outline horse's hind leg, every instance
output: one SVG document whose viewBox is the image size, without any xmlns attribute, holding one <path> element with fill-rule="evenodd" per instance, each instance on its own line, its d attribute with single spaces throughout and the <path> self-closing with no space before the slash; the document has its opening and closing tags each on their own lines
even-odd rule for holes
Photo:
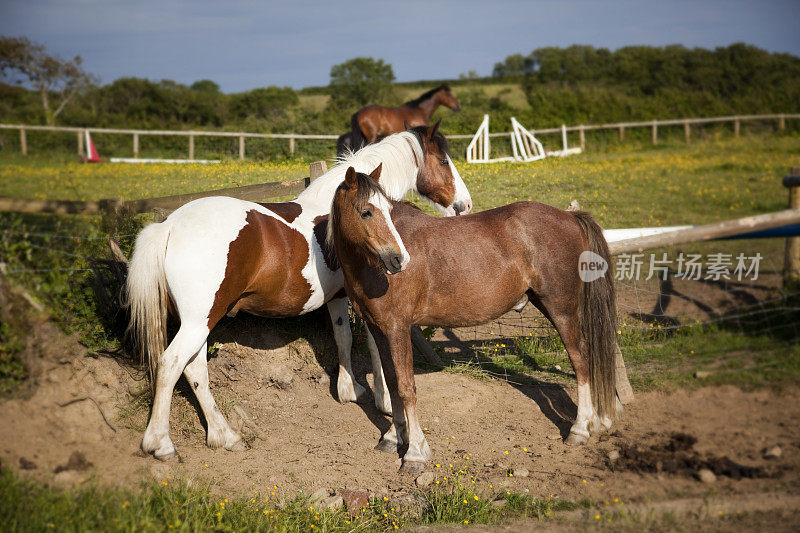
<svg viewBox="0 0 800 533">
<path fill-rule="evenodd" d="M 598 418 L 593 408 L 589 377 L 588 345 L 581 331 L 576 302 L 564 302 L 560 304 L 552 302 L 545 303 L 533 297 L 532 301 L 555 326 L 564 344 L 576 375 L 578 386 L 578 407 L 576 419 L 566 440 L 568 444 L 585 444 L 590 436 L 590 431 L 595 432 L 601 429 Z"/>
<path fill-rule="evenodd" d="M 231 429 L 228 423 L 218 407 L 210 391 L 207 364 L 207 342 L 200 349 L 185 367 L 184 374 L 198 400 L 207 424 L 207 443 L 209 447 L 214 448 L 222 447 L 231 451 L 242 451 L 246 448 L 239 435 Z"/>
<path fill-rule="evenodd" d="M 344 298 L 335 298 L 327 303 L 327 308 L 330 315 L 338 351 L 339 363 L 339 373 L 337 383 L 338 400 L 343 403 L 348 401 L 357 402 L 366 392 L 365 388 L 356 381 L 352 368 L 351 361 L 352 333 L 349 320 L 348 299 Z"/>
<path fill-rule="evenodd" d="M 168 461 L 176 461 L 180 458 L 169 436 L 169 418 L 172 394 L 175 384 L 189 361 L 206 342 L 209 331 L 205 325 L 193 325 L 184 321 L 175 337 L 158 360 L 155 395 L 149 422 L 144 434 L 141 446 L 143 451 L 153 454 L 157 459 Z"/>
</svg>

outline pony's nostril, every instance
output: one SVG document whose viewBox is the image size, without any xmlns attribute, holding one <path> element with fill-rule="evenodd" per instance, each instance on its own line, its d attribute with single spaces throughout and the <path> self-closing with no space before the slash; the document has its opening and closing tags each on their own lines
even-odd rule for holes
<svg viewBox="0 0 800 533">
<path fill-rule="evenodd" d="M 392 265 L 395 269 L 400 270 L 402 266 L 402 260 L 400 255 L 394 255 L 391 260 Z"/>
</svg>

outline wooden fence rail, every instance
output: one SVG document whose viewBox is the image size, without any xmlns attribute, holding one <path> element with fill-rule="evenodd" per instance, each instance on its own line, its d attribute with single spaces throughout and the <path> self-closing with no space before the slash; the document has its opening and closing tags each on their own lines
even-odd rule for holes
<svg viewBox="0 0 800 533">
<path fill-rule="evenodd" d="M 115 199 L 107 199 L 96 201 L 76 201 L 0 198 L 0 212 L 54 213 L 61 214 L 98 214 L 108 210 L 124 208 L 136 213 L 143 213 L 157 209 L 170 211 L 195 199 L 212 196 L 227 196 L 245 200 L 258 202 L 281 196 L 296 195 L 303 191 L 309 182 L 310 177 L 280 182 L 274 182 L 231 188 L 161 197 L 126 201 Z"/>
<path fill-rule="evenodd" d="M 194 159 L 195 145 L 195 137 L 224 137 L 237 138 L 239 159 L 245 159 L 245 139 L 284 139 L 288 141 L 290 154 L 294 154 L 297 140 L 336 140 L 339 135 L 280 133 L 260 133 L 187 130 L 154 130 L 83 127 L 49 126 L 10 124 L 0 124 L 0 129 L 19 130 L 21 155 L 27 155 L 29 146 L 26 131 L 77 132 L 77 151 L 82 155 L 84 151 L 82 135 L 85 132 L 103 134 L 116 134 L 131 135 L 133 157 L 139 158 L 140 136 L 181 136 L 188 137 L 188 149 L 189 159 Z M 585 132 L 595 130 L 619 130 L 620 141 L 624 140 L 625 130 L 631 128 L 650 128 L 653 145 L 658 143 L 658 127 L 682 126 L 687 143 L 691 137 L 691 126 L 718 123 L 732 123 L 734 134 L 739 135 L 741 123 L 749 121 L 775 121 L 779 131 L 784 130 L 787 119 L 800 119 L 800 114 L 779 114 L 745 115 L 657 120 L 589 125 L 566 126 L 566 132 L 580 132 L 581 148 L 585 150 Z M 531 134 L 542 134 L 561 133 L 563 127 L 530 129 Z M 471 139 L 473 134 L 454 134 L 447 137 L 451 139 Z M 489 133 L 489 137 L 508 137 L 512 132 Z"/>
</svg>

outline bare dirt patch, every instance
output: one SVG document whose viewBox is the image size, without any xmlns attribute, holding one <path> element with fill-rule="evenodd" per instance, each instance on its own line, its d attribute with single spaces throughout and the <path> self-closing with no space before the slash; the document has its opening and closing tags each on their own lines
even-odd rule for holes
<svg viewBox="0 0 800 533">
<path fill-rule="evenodd" d="M 234 428 L 242 432 L 251 449 L 240 453 L 207 449 L 202 418 L 187 386 L 174 395 L 171 423 L 173 439 L 185 462 L 177 465 L 159 463 L 138 450 L 150 404 L 141 373 L 112 357 L 92 356 L 46 321 L 31 325 L 31 338 L 47 346 L 28 345 L 38 359 L 29 396 L 5 400 L 0 415 L 0 461 L 21 475 L 63 486 L 91 481 L 133 487 L 143 479 L 169 483 L 178 478 L 212 485 L 215 491 L 228 497 L 270 490 L 283 497 L 324 487 L 382 494 L 414 490 L 414 479 L 398 474 L 398 457 L 372 450 L 391 422 L 368 403 L 340 405 L 335 398 L 335 351 L 325 313 L 315 313 L 304 319 L 286 322 L 243 317 L 227 322 L 211 338 L 221 345 L 209 364 L 214 394 Z M 517 384 L 450 373 L 417 370 L 419 413 L 434 455 L 429 468 L 438 480 L 458 474 L 490 495 L 511 490 L 542 498 L 636 502 L 682 497 L 727 496 L 765 492 L 797 492 L 800 485 L 800 390 L 744 392 L 732 387 L 639 394 L 616 424 L 614 433 L 593 438 L 586 447 L 567 447 L 562 441 L 575 414 L 575 386 L 550 383 Z M 629 450 L 649 450 L 654 445 L 668 443 L 676 431 L 691 435 L 697 441 L 682 451 L 703 458 L 718 457 L 767 473 L 769 477 L 719 476 L 711 486 L 685 474 L 700 464 L 687 464 L 684 469 L 654 468 L 609 468 L 608 453 L 616 450 L 625 459 Z M 55 470 L 68 464 L 76 452 L 81 453 L 80 468 L 57 480 Z M 356 373 L 362 383 L 371 382 L 366 356 L 355 357 Z M 783 451 L 778 458 L 767 458 L 763 451 L 778 446 Z M 526 476 L 508 474 L 527 470 Z"/>
</svg>

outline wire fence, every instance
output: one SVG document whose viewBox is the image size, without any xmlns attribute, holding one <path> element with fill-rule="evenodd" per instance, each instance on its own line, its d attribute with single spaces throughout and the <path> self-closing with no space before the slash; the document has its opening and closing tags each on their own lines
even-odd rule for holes
<svg viewBox="0 0 800 533">
<path fill-rule="evenodd" d="M 714 368 L 721 376 L 737 372 L 780 372 L 781 365 L 794 364 L 775 353 L 792 352 L 800 339 L 800 287 L 783 282 L 784 252 L 782 239 L 707 242 L 668 248 L 641 254 L 649 268 L 650 256 L 670 260 L 671 265 L 651 276 L 648 268 L 633 276 L 619 267 L 615 272 L 619 344 L 626 359 L 632 358 L 649 381 L 657 381 L 661 369 L 679 367 L 693 372 L 700 368 Z M 557 381 L 569 373 L 570 365 L 568 355 L 555 328 L 533 305 L 529 304 L 520 312 L 512 311 L 489 323 L 478 326 L 436 330 L 432 337 L 439 347 L 442 357 L 459 364 L 466 370 L 514 381 L 531 371 L 538 371 L 536 380 Z M 699 275 L 686 276 L 680 269 L 679 259 L 688 253 L 705 258 Z M 758 257 L 758 267 L 740 279 L 735 270 L 735 258 L 741 254 L 747 257 Z M 719 267 L 719 254 L 728 262 Z M 617 266 L 626 258 L 616 257 Z"/>
<path fill-rule="evenodd" d="M 620 343 L 625 354 L 668 351 L 671 342 L 677 355 L 688 341 L 695 347 L 683 356 L 722 355 L 729 349 L 755 353 L 800 341 L 800 291 L 783 285 L 783 241 L 776 238 L 746 241 L 721 241 L 669 248 L 642 255 L 642 270 L 633 273 L 618 266 L 627 259 L 618 256 L 615 275 Z M 118 305 L 118 293 L 124 283 L 124 270 L 111 257 L 106 241 L 111 237 L 129 254 L 137 233 L 131 231 L 78 233 L 31 231 L 17 227 L 0 230 L 0 273 L 26 286 L 75 329 L 86 329 L 96 344 L 120 344 L 124 328 L 124 312 Z M 489 323 L 474 327 L 428 330 L 440 352 L 453 362 L 469 365 L 491 375 L 500 374 L 513 381 L 515 377 L 496 363 L 516 359 L 532 368 L 568 368 L 567 355 L 557 333 L 547 319 L 531 304 L 521 312 L 512 311 Z M 681 257 L 699 254 L 703 259 L 700 272 L 690 276 L 681 271 Z M 757 267 L 743 276 L 735 271 L 735 258 L 741 255 L 750 258 L 759 257 Z M 721 255 L 726 261 L 723 268 L 712 261 Z M 651 268 L 654 264 L 660 267 L 654 273 Z"/>
</svg>

